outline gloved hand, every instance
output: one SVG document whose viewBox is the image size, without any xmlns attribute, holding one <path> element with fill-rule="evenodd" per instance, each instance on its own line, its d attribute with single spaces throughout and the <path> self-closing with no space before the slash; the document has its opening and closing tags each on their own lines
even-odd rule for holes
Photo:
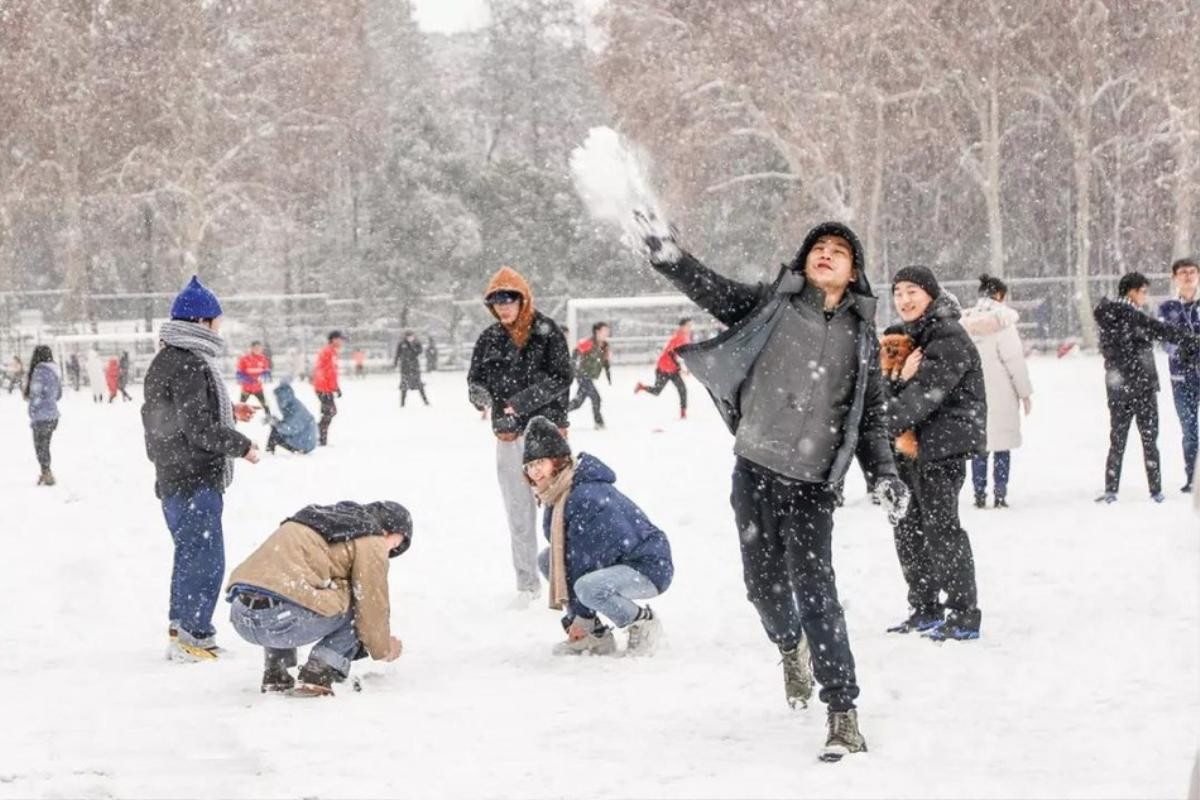
<svg viewBox="0 0 1200 800">
<path fill-rule="evenodd" d="M 481 410 L 492 406 L 492 397 L 486 388 L 482 384 L 473 383 L 469 385 L 469 402 L 477 408 Z"/>
<path fill-rule="evenodd" d="M 340 388 L 336 389 L 336 396 L 338 399 L 342 398 L 342 391 Z"/>
<path fill-rule="evenodd" d="M 905 483 L 895 476 L 884 476 L 877 479 L 875 486 L 875 496 L 887 512 L 889 521 L 894 527 L 907 515 L 911 499 L 911 494 Z"/>
<path fill-rule="evenodd" d="M 660 220 L 653 212 L 636 210 L 634 214 L 635 222 L 641 233 L 642 240 L 646 247 L 650 261 L 655 264 L 676 264 L 682 257 L 682 252 L 678 245 L 676 237 L 678 232 L 675 226 Z"/>
</svg>

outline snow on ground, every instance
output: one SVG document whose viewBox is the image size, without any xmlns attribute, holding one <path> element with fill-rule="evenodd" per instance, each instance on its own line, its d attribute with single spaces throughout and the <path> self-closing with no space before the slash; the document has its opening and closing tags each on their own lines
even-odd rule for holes
<svg viewBox="0 0 1200 800">
<path fill-rule="evenodd" d="M 1027 446 L 1014 454 L 1010 511 L 963 509 L 975 550 L 984 623 L 981 641 L 941 645 L 883 632 L 905 614 L 904 589 L 886 519 L 866 501 L 856 470 L 835 531 L 835 561 L 862 687 L 860 719 L 871 753 L 829 766 L 814 757 L 825 736 L 823 707 L 792 713 L 784 703 L 778 660 L 745 596 L 728 494 L 732 442 L 694 381 L 692 419 L 676 421 L 673 388 L 656 399 L 630 392 L 643 370 L 620 368 L 605 392 L 609 431 L 594 432 L 586 409 L 575 413 L 572 442 L 612 464 L 623 487 L 671 537 L 677 564 L 676 584 L 656 604 L 669 636 L 668 648 L 646 660 L 556 659 L 548 652 L 561 633 L 555 611 L 508 611 L 513 581 L 488 428 L 466 403 L 462 373 L 435 373 L 428 382 L 433 406 L 399 409 L 392 376 L 347 381 L 330 447 L 310 457 L 276 456 L 255 467 L 240 463 L 224 516 L 229 568 L 251 551 L 285 516 L 310 502 L 391 498 L 406 503 L 415 515 L 415 546 L 392 566 L 393 623 L 406 651 L 396 664 L 357 663 L 365 691 L 308 701 L 258 694 L 260 652 L 232 633 L 225 602 L 218 607 L 219 639 L 231 653 L 216 664 L 178 665 L 163 660 L 170 547 L 142 446 L 138 404 L 92 406 L 84 395 L 69 395 L 55 445 L 56 488 L 39 488 L 24 410 L 16 396 L 0 396 L 0 489 L 6 559 L 0 676 L 0 797 L 389 796 L 452 797 L 1182 797 L 1200 735 L 1200 525 L 1182 495 L 1177 423 L 1167 394 L 1160 401 L 1167 503 L 1149 502 L 1136 439 L 1130 445 L 1124 490 L 1116 507 L 1097 507 L 1107 436 L 1101 366 L 1095 357 L 1032 360 L 1036 407 L 1025 427 Z M 253 422 L 242 429 L 263 443 L 266 429 Z M 298 394 L 316 409 L 307 385 Z"/>
</svg>

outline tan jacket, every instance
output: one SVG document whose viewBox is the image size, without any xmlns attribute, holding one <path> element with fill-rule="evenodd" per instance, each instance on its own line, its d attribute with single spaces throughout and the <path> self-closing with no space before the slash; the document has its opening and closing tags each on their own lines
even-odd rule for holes
<svg viewBox="0 0 1200 800">
<path fill-rule="evenodd" d="M 295 522 L 286 522 L 232 572 L 227 589 L 237 584 L 259 588 L 281 596 L 323 616 L 333 616 L 346 612 L 353 604 L 355 628 L 372 659 L 384 660 L 389 652 L 391 635 L 389 625 L 390 609 L 387 577 L 389 562 L 386 541 L 383 536 L 369 536 L 333 544 L 327 542 L 314 530 Z"/>
</svg>

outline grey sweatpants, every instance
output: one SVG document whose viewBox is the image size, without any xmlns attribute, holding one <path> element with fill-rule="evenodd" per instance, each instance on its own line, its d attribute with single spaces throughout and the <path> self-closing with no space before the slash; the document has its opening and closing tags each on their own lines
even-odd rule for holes
<svg viewBox="0 0 1200 800">
<path fill-rule="evenodd" d="M 523 436 L 512 442 L 497 441 L 497 475 L 506 513 L 510 533 L 512 556 L 518 591 L 527 590 L 537 591 L 540 587 L 537 563 L 537 508 L 534 494 L 524 475 L 523 468 Z"/>
</svg>

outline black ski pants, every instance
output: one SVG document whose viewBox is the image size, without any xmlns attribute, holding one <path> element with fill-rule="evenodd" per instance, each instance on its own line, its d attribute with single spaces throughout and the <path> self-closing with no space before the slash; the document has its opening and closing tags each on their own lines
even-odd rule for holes
<svg viewBox="0 0 1200 800">
<path fill-rule="evenodd" d="M 593 380 L 582 375 L 577 376 L 578 387 L 577 394 L 571 401 L 569 405 L 569 411 L 574 411 L 580 408 L 586 400 L 591 400 L 593 417 L 595 425 L 603 425 L 604 421 L 601 412 L 601 397 Z"/>
<path fill-rule="evenodd" d="M 896 461 L 900 477 L 910 488 L 912 499 L 907 515 L 894 529 L 895 545 L 908 590 L 908 602 L 913 611 L 923 615 L 940 616 L 944 608 L 949 610 L 954 621 L 967 629 L 978 630 L 981 618 L 978 603 L 973 553 L 967 532 L 961 527 L 958 504 L 966 473 L 966 461 L 956 458 L 923 464 L 900 456 Z M 944 607 L 941 598 L 943 591 L 946 596 Z"/>
<path fill-rule="evenodd" d="M 815 677 L 821 686 L 820 697 L 834 712 L 852 709 L 859 691 L 842 608 L 838 600 L 831 554 L 831 540 L 836 499 L 834 492 L 824 485 L 789 480 L 739 458 L 733 474 L 731 500 L 739 533 L 745 583 L 749 600 L 754 604 L 769 639 L 781 648 L 789 650 L 797 646 L 803 633 L 811 649 Z"/>
<path fill-rule="evenodd" d="M 680 400 L 680 409 L 686 411 L 687 407 L 687 391 L 685 383 L 680 372 L 666 373 L 656 369 L 655 378 L 655 383 L 649 387 L 645 387 L 645 390 L 651 394 L 656 396 L 660 394 L 668 382 L 672 383 L 678 392 Z"/>
<path fill-rule="evenodd" d="M 1106 464 L 1105 492 L 1116 493 L 1119 489 L 1124 453 L 1130 427 L 1135 418 L 1141 439 L 1146 473 L 1151 494 L 1161 493 L 1161 478 L 1160 463 L 1157 441 L 1159 421 L 1157 391 L 1146 391 L 1135 393 L 1108 390 L 1107 398 L 1110 420 L 1110 445 Z"/>
<path fill-rule="evenodd" d="M 428 406 L 429 402 L 426 395 L 424 385 L 420 384 L 416 389 L 419 393 L 422 400 L 425 405 Z M 401 388 L 400 393 L 400 406 L 405 407 L 407 395 L 410 390 L 405 388 Z"/>
<path fill-rule="evenodd" d="M 239 402 L 244 403 L 249 397 L 253 397 L 257 399 L 265 412 L 270 413 L 270 409 L 267 403 L 264 391 L 261 389 L 256 392 L 241 391 Z"/>
<path fill-rule="evenodd" d="M 49 470 L 51 466 L 50 443 L 57 426 L 58 420 L 38 422 L 32 423 L 32 429 L 35 451 L 39 465 L 43 471 Z"/>
<path fill-rule="evenodd" d="M 320 404 L 321 415 L 318 426 L 319 438 L 319 444 L 323 446 L 327 445 L 328 435 L 328 431 L 333 418 L 337 413 L 337 409 L 333 393 L 319 392 L 317 394 Z"/>
</svg>

